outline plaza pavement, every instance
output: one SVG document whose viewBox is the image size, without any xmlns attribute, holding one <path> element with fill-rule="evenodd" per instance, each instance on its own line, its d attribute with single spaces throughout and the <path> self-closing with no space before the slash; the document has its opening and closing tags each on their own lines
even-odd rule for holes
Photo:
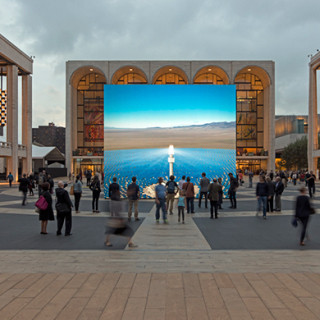
<svg viewBox="0 0 320 320">
<path fill-rule="evenodd" d="M 298 231 L 290 225 L 293 203 L 298 187 L 288 186 L 283 196 L 283 213 L 270 215 L 266 221 L 256 216 L 256 203 L 253 189 L 249 189 L 245 186 L 238 189 L 238 210 L 227 209 L 230 203 L 226 202 L 218 220 L 208 219 L 208 210 L 196 208 L 195 219 L 187 214 L 185 225 L 178 224 L 176 212 L 169 219 L 169 225 L 155 225 L 154 220 L 155 207 L 152 201 L 141 201 L 140 205 L 143 222 L 137 226 L 133 240 L 140 246 L 136 249 L 122 248 L 115 238 L 116 251 L 103 247 L 103 222 L 107 217 L 108 201 L 101 201 L 101 213 L 93 216 L 90 210 L 90 191 L 86 189 L 81 202 L 81 213 L 73 218 L 74 225 L 72 237 L 61 237 L 58 244 L 55 234 L 55 222 L 49 222 L 49 235 L 40 236 L 38 218 L 33 209 L 34 199 L 30 198 L 26 208 L 21 207 L 21 198 L 16 187 L 11 190 L 5 186 L 0 186 L 0 240 L 0 319 L 297 319 L 320 319 L 320 279 L 319 228 L 309 230 L 310 241 L 302 249 L 298 245 Z M 275 233 L 284 245 L 272 250 L 266 247 L 268 236 L 278 224 L 282 227 Z M 249 237 L 236 237 L 238 229 L 243 230 L 247 227 L 248 232 L 259 225 L 258 234 L 248 233 Z M 310 226 L 319 226 L 319 217 L 314 216 Z M 251 238 L 257 249 L 247 248 Z M 266 223 L 267 235 L 263 235 L 262 222 Z M 93 242 L 92 247 L 86 248 L 81 244 Z M 234 249 L 224 249 L 225 244 L 232 244 Z M 90 230 L 88 235 L 82 227 L 87 225 Z M 315 206 L 320 208 L 320 202 L 316 196 Z M 23 244 L 29 248 L 21 250 Z"/>
</svg>

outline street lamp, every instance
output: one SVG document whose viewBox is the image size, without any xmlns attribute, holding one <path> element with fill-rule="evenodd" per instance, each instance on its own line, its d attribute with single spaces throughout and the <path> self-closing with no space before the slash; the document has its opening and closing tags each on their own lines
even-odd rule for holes
<svg viewBox="0 0 320 320">
<path fill-rule="evenodd" d="M 171 145 L 170 144 L 168 152 L 169 156 L 168 160 L 169 164 L 169 177 L 173 175 L 173 163 L 175 162 L 174 153 L 174 147 L 175 146 Z"/>
</svg>

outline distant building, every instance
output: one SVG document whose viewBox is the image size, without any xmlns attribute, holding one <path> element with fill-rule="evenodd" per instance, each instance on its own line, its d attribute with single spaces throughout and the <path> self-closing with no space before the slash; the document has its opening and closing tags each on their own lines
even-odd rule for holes
<svg viewBox="0 0 320 320">
<path fill-rule="evenodd" d="M 65 127 L 61 127 L 55 126 L 55 124 L 51 122 L 46 126 L 40 126 L 37 128 L 33 128 L 32 131 L 32 142 L 35 143 L 40 144 L 44 146 L 56 146 L 59 150 L 61 153 L 65 154 Z"/>
</svg>

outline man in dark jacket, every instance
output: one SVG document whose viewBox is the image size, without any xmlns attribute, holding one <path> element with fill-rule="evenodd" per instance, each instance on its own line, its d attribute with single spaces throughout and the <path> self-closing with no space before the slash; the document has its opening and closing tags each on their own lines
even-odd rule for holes
<svg viewBox="0 0 320 320">
<path fill-rule="evenodd" d="M 212 184 L 210 184 L 208 192 L 209 192 L 208 196 L 210 201 L 210 218 L 213 219 L 213 207 L 215 211 L 215 219 L 219 218 L 218 217 L 218 211 L 219 199 L 219 195 L 222 191 L 222 187 L 218 182 L 216 178 L 214 178 Z"/>
<path fill-rule="evenodd" d="M 256 190 L 256 196 L 258 201 L 257 216 L 261 210 L 261 206 L 262 206 L 263 214 L 263 219 L 266 219 L 266 214 L 267 200 L 269 193 L 268 189 L 268 185 L 266 182 L 265 177 L 264 175 L 260 175 L 259 178 L 259 182 L 257 183 Z"/>
<path fill-rule="evenodd" d="M 127 190 L 128 202 L 128 221 L 131 221 L 132 211 L 133 205 L 135 211 L 134 213 L 135 221 L 139 221 L 140 220 L 138 217 L 138 203 L 140 196 L 140 191 L 139 187 L 136 183 L 136 177 L 132 177 L 132 183 L 128 186 Z"/>
<path fill-rule="evenodd" d="M 208 191 L 209 189 L 210 184 L 210 180 L 206 177 L 206 173 L 202 173 L 202 178 L 200 180 L 200 190 L 199 201 L 198 205 L 200 209 L 201 207 L 201 202 L 203 195 L 205 199 L 205 208 L 207 208 Z"/>
<path fill-rule="evenodd" d="M 64 189 L 65 185 L 63 181 L 59 181 L 58 184 L 58 188 L 56 188 L 56 193 L 57 201 L 56 205 L 57 215 L 57 236 L 61 235 L 61 231 L 65 220 L 65 236 L 70 236 L 71 234 L 72 222 L 72 215 L 71 213 L 73 205 L 71 200 L 70 199 L 68 192 Z"/>
<path fill-rule="evenodd" d="M 117 179 L 116 177 L 113 177 L 113 184 L 112 182 L 109 186 L 109 197 L 111 201 L 110 204 L 110 212 L 111 216 L 117 216 L 119 204 L 117 202 L 121 200 L 120 195 L 120 187 L 118 183 L 117 182 L 116 183 Z"/>
<path fill-rule="evenodd" d="M 307 183 L 308 187 L 309 193 L 310 198 L 312 198 L 315 192 L 315 183 L 316 177 L 313 173 L 313 171 L 310 171 L 310 173 L 307 173 L 306 178 Z"/>
<path fill-rule="evenodd" d="M 236 178 L 234 178 L 232 173 L 229 173 L 230 183 L 229 192 L 228 190 L 229 197 L 231 204 L 230 208 L 234 208 L 235 209 L 237 208 L 236 195 L 236 191 L 238 187 L 238 183 Z"/>
<path fill-rule="evenodd" d="M 29 182 L 26 176 L 26 174 L 23 174 L 23 178 L 21 178 L 17 181 L 20 183 L 19 188 L 19 192 L 20 190 L 23 194 L 23 198 L 22 205 L 25 206 L 26 204 L 27 193 L 28 187 Z"/>
<path fill-rule="evenodd" d="M 281 196 L 284 190 L 284 184 L 282 182 L 280 177 L 279 176 L 276 178 L 275 185 L 275 211 L 281 211 Z"/>
</svg>

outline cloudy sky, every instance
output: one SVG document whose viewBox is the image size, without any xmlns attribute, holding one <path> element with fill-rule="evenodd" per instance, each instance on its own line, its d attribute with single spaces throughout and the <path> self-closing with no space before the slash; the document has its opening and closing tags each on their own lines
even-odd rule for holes
<svg viewBox="0 0 320 320">
<path fill-rule="evenodd" d="M 1 8 L 5 8 L 0 18 L 0 32 L 12 42 L 30 56 L 34 56 L 33 93 L 33 126 L 44 125 L 51 121 L 59 125 L 65 125 L 65 61 L 70 60 L 139 60 L 271 60 L 275 61 L 276 69 L 276 114 L 306 114 L 308 101 L 308 54 L 315 54 L 320 47 L 320 1 L 316 0 L 270 0 L 266 1 L 258 0 L 227 0 L 223 1 L 209 0 L 99 0 L 92 1 L 76 0 L 0 0 Z"/>
</svg>

